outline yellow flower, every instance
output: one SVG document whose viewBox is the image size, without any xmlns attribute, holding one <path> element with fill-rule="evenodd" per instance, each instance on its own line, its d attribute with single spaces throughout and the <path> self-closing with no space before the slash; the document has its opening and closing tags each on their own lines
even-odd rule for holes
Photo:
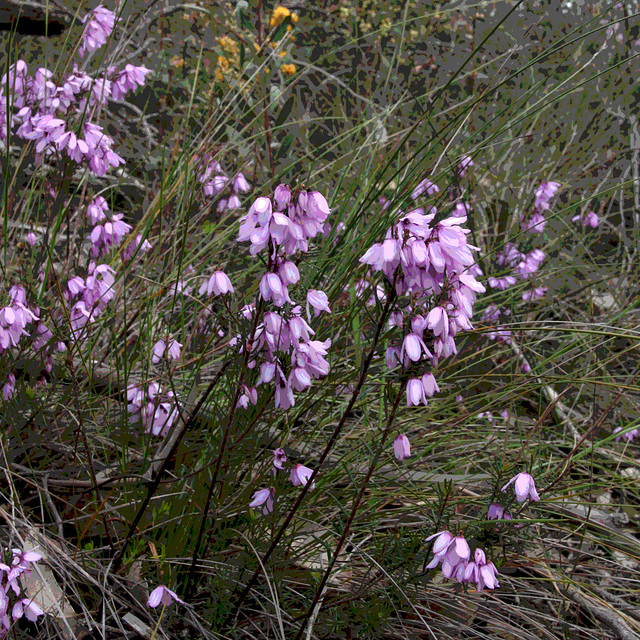
<svg viewBox="0 0 640 640">
<path fill-rule="evenodd" d="M 239 49 L 237 44 L 231 37 L 227 36 L 223 36 L 218 39 L 219 44 L 228 52 L 232 54 L 237 54 Z"/>
<path fill-rule="evenodd" d="M 296 68 L 295 64 L 284 64 L 282 65 L 281 66 L 281 71 L 287 75 L 291 75 L 295 74 L 296 70 Z"/>
<path fill-rule="evenodd" d="M 183 67 L 185 63 L 184 59 L 180 56 L 176 55 L 174 55 L 171 60 L 170 63 L 173 67 L 179 68 Z"/>
<path fill-rule="evenodd" d="M 283 57 L 287 55 L 287 52 L 285 51 L 280 51 L 279 54 L 280 57 Z"/>
<path fill-rule="evenodd" d="M 273 14 L 270 20 L 269 26 L 272 28 L 282 23 L 285 19 L 291 15 L 290 10 L 283 6 L 277 6 L 274 10 Z"/>
<path fill-rule="evenodd" d="M 223 56 L 218 56 L 217 64 L 219 68 L 223 69 L 225 70 L 229 68 L 229 62 L 227 58 Z"/>
<path fill-rule="evenodd" d="M 297 23 L 299 19 L 299 18 L 298 14 L 292 12 L 291 15 L 291 19 L 293 23 Z"/>
<path fill-rule="evenodd" d="M 224 79 L 224 75 L 220 68 L 216 68 L 215 71 L 215 75 L 216 79 L 218 82 L 222 82 Z"/>
</svg>

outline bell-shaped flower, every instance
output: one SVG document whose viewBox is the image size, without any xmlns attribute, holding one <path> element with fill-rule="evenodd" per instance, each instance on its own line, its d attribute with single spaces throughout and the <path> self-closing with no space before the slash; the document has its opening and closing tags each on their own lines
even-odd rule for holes
<svg viewBox="0 0 640 640">
<path fill-rule="evenodd" d="M 400 434 L 395 438 L 393 448 L 394 446 L 394 454 L 397 460 L 401 461 L 411 456 L 410 442 L 405 434 Z"/>
<path fill-rule="evenodd" d="M 310 478 L 313 473 L 313 470 L 301 464 L 295 464 L 292 468 L 290 473 L 290 477 L 291 481 L 294 486 L 306 486 Z M 309 489 L 314 489 L 315 485 L 314 481 Z"/>
<path fill-rule="evenodd" d="M 421 404 L 427 405 L 427 399 L 424 387 L 421 379 L 413 378 L 408 381 L 406 390 L 407 400 L 407 406 L 417 406 Z"/>
<path fill-rule="evenodd" d="M 309 317 L 309 306 L 313 307 L 314 311 L 314 317 L 316 317 L 323 311 L 331 314 L 327 295 L 324 291 L 310 289 L 307 293 L 307 314 Z"/>
<path fill-rule="evenodd" d="M 530 474 L 522 472 L 518 474 L 507 483 L 501 490 L 504 492 L 508 487 L 510 485 L 515 482 L 515 490 L 517 501 L 522 504 L 528 497 L 532 501 L 539 501 L 540 498 L 537 492 L 534 479 Z"/>
<path fill-rule="evenodd" d="M 44 612 L 35 602 L 28 598 L 23 598 L 14 604 L 11 615 L 15 621 L 19 619 L 24 615 L 30 622 L 35 622 L 39 616 L 44 615 Z"/>
<path fill-rule="evenodd" d="M 284 465 L 287 461 L 287 457 L 285 452 L 283 448 L 278 448 L 273 451 L 274 458 L 273 462 L 274 474 L 277 469 L 282 470 L 284 469 Z"/>
<path fill-rule="evenodd" d="M 259 490 L 254 494 L 249 507 L 254 508 L 264 507 L 262 508 L 263 515 L 267 515 L 273 511 L 275 496 L 275 489 L 272 487 Z"/>
<path fill-rule="evenodd" d="M 466 582 L 472 581 L 476 583 L 478 592 L 480 592 L 485 588 L 490 589 L 494 589 L 499 586 L 497 575 L 498 571 L 492 562 L 487 562 L 485 554 L 481 549 L 476 549 L 474 555 L 474 560 L 468 563 L 464 570 L 461 581 Z"/>
<path fill-rule="evenodd" d="M 202 283 L 198 291 L 201 296 L 205 294 L 209 296 L 213 295 L 217 296 L 229 293 L 234 293 L 234 289 L 228 276 L 223 271 L 215 271 L 207 282 L 207 279 Z"/>
<path fill-rule="evenodd" d="M 152 592 L 149 597 L 147 604 L 150 608 L 155 608 L 161 604 L 164 606 L 168 606 L 174 601 L 185 604 L 177 595 L 177 594 L 163 585 L 158 585 Z"/>
</svg>

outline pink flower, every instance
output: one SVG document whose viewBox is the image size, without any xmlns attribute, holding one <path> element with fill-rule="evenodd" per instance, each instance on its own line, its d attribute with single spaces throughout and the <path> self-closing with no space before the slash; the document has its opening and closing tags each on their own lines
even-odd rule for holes
<svg viewBox="0 0 640 640">
<path fill-rule="evenodd" d="M 407 397 L 407 406 L 417 406 L 421 404 L 427 405 L 427 398 L 423 384 L 421 379 L 414 378 L 408 381 L 406 393 Z"/>
<path fill-rule="evenodd" d="M 13 396 L 15 391 L 15 385 L 16 381 L 14 373 L 9 373 L 7 377 L 7 381 L 3 387 L 3 399 L 6 401 L 10 400 Z"/>
<path fill-rule="evenodd" d="M 256 405 L 258 400 L 257 391 L 254 387 L 248 387 L 245 385 L 241 386 L 243 392 L 238 401 L 238 406 L 244 409 L 248 408 L 249 404 Z"/>
<path fill-rule="evenodd" d="M 316 317 L 323 311 L 331 313 L 328 300 L 326 293 L 320 290 L 309 289 L 307 293 L 307 313 L 309 316 L 309 305 L 313 307 L 314 311 L 314 317 Z"/>
<path fill-rule="evenodd" d="M 149 597 L 147 604 L 150 608 L 155 608 L 159 605 L 168 606 L 174 601 L 185 604 L 177 595 L 177 594 L 163 585 L 158 585 L 152 592 Z"/>
<path fill-rule="evenodd" d="M 12 610 L 12 617 L 16 620 L 20 619 L 24 615 L 30 622 L 35 622 L 39 616 L 44 615 L 44 611 L 34 602 L 27 598 L 23 598 L 15 604 Z"/>
<path fill-rule="evenodd" d="M 616 442 L 620 442 L 623 439 L 628 441 L 626 442 L 632 442 L 635 438 L 639 436 L 639 429 L 634 429 L 621 434 L 616 437 Z M 616 427 L 613 432 L 615 434 L 620 433 L 623 429 L 623 427 Z"/>
<path fill-rule="evenodd" d="M 478 592 L 481 592 L 485 587 L 488 589 L 494 589 L 499 586 L 496 574 L 499 573 L 492 562 L 487 562 L 484 552 L 476 548 L 474 556 L 474 561 L 468 563 L 464 571 L 461 582 L 467 582 L 472 581 L 476 582 Z"/>
<path fill-rule="evenodd" d="M 540 499 L 536 489 L 533 477 L 529 474 L 524 472 L 518 474 L 507 483 L 500 491 L 504 492 L 508 486 L 515 482 L 515 491 L 517 500 L 520 504 L 528 498 L 533 501 L 539 501 Z"/>
<path fill-rule="evenodd" d="M 263 516 L 273 512 L 274 501 L 275 497 L 275 489 L 271 487 L 263 489 L 259 490 L 254 494 L 251 502 L 249 505 L 250 508 L 257 508 L 263 506 Z"/>
<path fill-rule="evenodd" d="M 599 218 L 597 214 L 593 212 L 589 212 L 583 216 L 579 214 L 573 217 L 571 221 L 581 224 L 583 226 L 589 226 L 593 228 L 597 228 L 599 224 Z"/>
<path fill-rule="evenodd" d="M 410 457 L 411 453 L 409 440 L 405 434 L 400 434 L 395 438 L 393 448 L 394 446 L 394 454 L 398 461 L 402 461 L 406 458 Z"/>
<path fill-rule="evenodd" d="M 506 512 L 504 510 L 502 506 L 496 503 L 492 503 L 489 508 L 487 518 L 489 520 L 497 520 L 501 519 L 510 520 L 511 516 Z"/>
<path fill-rule="evenodd" d="M 471 157 L 464 155 L 461 160 L 458 166 L 460 173 L 461 177 L 465 175 L 467 169 L 475 165 Z"/>
<path fill-rule="evenodd" d="M 290 473 L 290 477 L 291 481 L 294 486 L 306 486 L 310 478 L 313 473 L 313 470 L 304 466 L 301 464 L 295 464 L 292 468 Z M 310 489 L 313 489 L 315 486 L 315 482 L 311 485 Z"/>
<path fill-rule="evenodd" d="M 215 271 L 207 282 L 206 279 L 201 285 L 198 291 L 199 295 L 204 295 L 206 293 L 207 296 L 216 295 L 214 296 L 224 295 L 228 293 L 234 293 L 234 289 L 228 276 L 223 271 Z"/>
<path fill-rule="evenodd" d="M 277 469 L 283 470 L 285 465 L 283 464 L 287 462 L 287 458 L 284 449 L 278 448 L 273 451 L 274 458 L 273 462 L 274 470 L 274 475 Z"/>
<path fill-rule="evenodd" d="M 433 558 L 426 568 L 431 569 L 442 563 L 442 569 L 443 575 L 448 578 L 454 577 L 457 569 L 466 566 L 471 554 L 469 546 L 463 536 L 454 537 L 449 531 L 443 531 L 427 537 L 426 541 L 436 538 L 432 549 L 434 554 Z"/>
<path fill-rule="evenodd" d="M 78 54 L 83 58 L 85 51 L 93 51 L 98 49 L 106 43 L 114 28 L 116 17 L 114 13 L 100 5 L 91 13 L 82 18 L 82 23 L 88 23 L 83 34 L 83 39 L 81 45 L 78 50 Z"/>
</svg>

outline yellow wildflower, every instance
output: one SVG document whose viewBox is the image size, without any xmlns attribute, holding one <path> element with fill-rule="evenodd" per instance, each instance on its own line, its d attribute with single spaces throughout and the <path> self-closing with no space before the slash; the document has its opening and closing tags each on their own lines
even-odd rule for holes
<svg viewBox="0 0 640 640">
<path fill-rule="evenodd" d="M 275 8 L 272 15 L 269 25 L 272 28 L 282 23 L 285 19 L 291 15 L 290 10 L 285 7 L 280 5 Z"/>
<path fill-rule="evenodd" d="M 295 64 L 284 64 L 282 65 L 281 66 L 281 71 L 287 75 L 291 75 L 295 74 L 296 70 L 296 68 Z"/>
<path fill-rule="evenodd" d="M 183 58 L 182 57 L 178 55 L 174 55 L 171 60 L 170 63 L 173 67 L 180 68 L 184 66 L 185 62 Z"/>
</svg>

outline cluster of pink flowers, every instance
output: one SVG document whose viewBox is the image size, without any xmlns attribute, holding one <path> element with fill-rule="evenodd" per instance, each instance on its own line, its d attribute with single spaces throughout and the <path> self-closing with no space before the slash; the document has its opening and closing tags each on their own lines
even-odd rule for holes
<svg viewBox="0 0 640 640">
<path fill-rule="evenodd" d="M 522 230 L 534 233 L 541 233 L 543 232 L 547 222 L 543 212 L 549 210 L 550 206 L 550 200 L 560 187 L 560 183 L 556 182 L 542 182 L 535 192 L 534 209 L 533 213 L 527 218 L 523 215 L 521 215 Z"/>
<path fill-rule="evenodd" d="M 23 336 L 31 336 L 30 349 L 44 358 L 44 370 L 50 374 L 53 366 L 52 353 L 54 346 L 51 342 L 53 335 L 47 325 L 41 320 L 39 307 L 33 306 L 28 308 L 26 291 L 22 285 L 16 284 L 9 289 L 9 298 L 10 304 L 0 310 L 0 355 L 10 348 L 18 346 Z M 5 401 L 11 400 L 15 392 L 16 379 L 14 373 L 10 372 L 3 386 L 2 394 Z M 63 342 L 58 342 L 54 348 L 63 352 L 66 348 Z M 27 327 L 37 321 L 35 328 L 31 333 L 27 331 Z"/>
<path fill-rule="evenodd" d="M 19 285 L 13 285 L 9 291 L 9 296 L 10 304 L 0 309 L 0 354 L 11 347 L 17 347 L 22 337 L 30 335 L 26 328 L 33 322 L 39 320 L 39 316 L 26 306 L 26 294 L 24 288 Z"/>
<path fill-rule="evenodd" d="M 257 508 L 262 507 L 263 516 L 273 512 L 274 504 L 276 500 L 276 491 L 274 487 L 268 487 L 255 492 L 249 505 L 250 508 Z M 301 464 L 297 463 L 292 466 L 289 473 L 290 480 L 293 486 L 306 486 L 313 474 L 313 470 Z M 276 474 L 278 470 L 284 470 L 284 466 L 287 461 L 286 454 L 282 448 L 278 448 L 273 451 L 274 458 L 273 461 L 273 473 Z M 314 489 L 315 481 L 309 488 Z"/>
<path fill-rule="evenodd" d="M 251 353 L 261 358 L 257 385 L 275 382 L 275 406 L 287 409 L 295 405 L 294 391 L 300 392 L 311 386 L 312 380 L 328 375 L 329 365 L 325 358 L 332 340 L 318 341 L 311 338 L 315 333 L 301 315 L 302 311 L 301 306 L 294 306 L 286 317 L 274 311 L 265 313 L 263 322 L 258 325 Z M 256 368 L 258 362 L 253 358 L 249 363 L 250 370 Z"/>
<path fill-rule="evenodd" d="M 103 176 L 112 167 L 118 167 L 126 161 L 113 150 L 113 140 L 99 125 L 87 121 L 78 127 L 73 124 L 86 117 L 86 107 L 105 103 L 110 98 L 119 99 L 125 96 L 127 92 L 144 85 L 145 74 L 151 73 L 149 69 L 127 65 L 122 72 L 110 66 L 105 77 L 93 78 L 80 70 L 74 64 L 74 70 L 59 87 L 53 80 L 53 73 L 45 68 L 38 69 L 32 77 L 28 73 L 27 63 L 19 59 L 0 80 L 0 139 L 6 143 L 13 131 L 21 139 L 33 141 L 37 156 L 50 156 L 64 151 L 70 159 L 78 163 L 86 161 L 89 167 L 96 175 Z M 84 17 L 83 22 L 88 22 L 79 52 L 92 51 L 104 45 L 115 24 L 115 14 L 99 6 L 95 11 Z"/>
<path fill-rule="evenodd" d="M 81 21 L 86 24 L 82 38 L 82 42 L 78 51 L 79 55 L 83 57 L 86 51 L 93 51 L 97 50 L 106 44 L 108 38 L 111 34 L 115 25 L 116 17 L 113 12 L 100 5 L 91 13 L 84 16 Z"/>
<path fill-rule="evenodd" d="M 223 191 L 231 189 L 231 193 L 223 198 L 220 199 L 217 206 L 217 211 L 221 212 L 227 209 L 232 210 L 238 209 L 241 205 L 240 194 L 248 192 L 251 188 L 243 174 L 239 172 L 232 180 L 227 177 L 218 161 L 210 161 L 199 179 L 203 186 L 203 191 L 206 196 L 219 196 Z"/>
<path fill-rule="evenodd" d="M 636 438 L 640 436 L 640 430 L 636 428 L 636 429 L 631 430 L 621 434 L 621 435 L 616 436 L 616 442 L 620 442 L 623 439 L 630 443 Z M 623 427 L 616 427 L 613 432 L 615 434 L 620 433 L 623 429 Z"/>
<path fill-rule="evenodd" d="M 74 276 L 67 282 L 67 290 L 63 294 L 68 304 L 71 327 L 76 340 L 84 334 L 82 330 L 88 324 L 93 323 L 105 308 L 114 295 L 113 285 L 115 281 L 115 271 L 107 264 L 97 264 L 93 261 L 88 265 L 87 277 Z"/>
<path fill-rule="evenodd" d="M 360 262 L 371 266 L 374 271 L 381 271 L 394 286 L 397 295 L 411 297 L 408 319 L 402 309 L 392 312 L 389 323 L 390 327 L 407 328 L 400 346 L 389 346 L 384 360 L 390 370 L 401 364 L 406 370 L 425 360 L 429 360 L 432 367 L 437 366 L 438 360 L 456 353 L 455 337 L 460 331 L 472 329 L 471 319 L 477 294 L 486 290 L 475 278 L 481 273 L 470 251 L 478 249 L 467 243 L 466 236 L 470 231 L 461 227 L 466 220 L 466 207 L 456 210 L 456 214 L 432 225 L 437 213 L 433 207 L 428 214 L 422 209 L 415 209 L 406 214 L 399 212 L 399 222 L 388 230 L 384 242 L 375 244 L 360 258 Z M 427 399 L 439 390 L 434 374 L 427 370 L 421 377 L 410 378 L 407 385 L 407 405 L 427 404 Z"/>
<path fill-rule="evenodd" d="M 511 269 L 511 273 L 505 276 L 497 277 L 490 276 L 487 281 L 490 287 L 504 290 L 514 285 L 520 280 L 527 279 L 535 275 L 546 256 L 540 249 L 534 249 L 527 254 L 520 252 L 514 244 L 509 242 L 505 244 L 503 251 L 498 253 L 496 257 L 496 261 L 498 265 Z"/>
<path fill-rule="evenodd" d="M 25 552 L 19 549 L 12 549 L 13 555 L 11 566 L 0 561 L 0 579 L 6 579 L 6 583 L 0 586 L 0 637 L 6 636 L 11 627 L 11 621 L 9 615 L 10 605 L 10 591 L 17 597 L 21 594 L 21 589 L 18 583 L 18 578 L 24 573 L 28 574 L 31 570 L 31 564 L 42 559 L 42 555 L 34 550 Z M 15 622 L 24 616 L 28 621 L 35 622 L 39 616 L 44 615 L 43 611 L 31 598 L 21 598 L 15 602 L 11 608 L 11 617 Z"/>
<path fill-rule="evenodd" d="M 118 214 L 110 213 L 106 201 L 102 196 L 98 196 L 89 206 L 88 213 L 93 224 L 95 225 L 89 237 L 92 245 L 92 254 L 95 257 L 109 253 L 112 249 L 118 247 L 132 227 L 123 221 L 124 214 Z"/>
<path fill-rule="evenodd" d="M 128 410 L 131 422 L 141 421 L 146 433 L 152 432 L 154 436 L 166 437 L 179 414 L 179 402 L 172 391 L 163 392 L 158 383 L 151 383 L 146 388 L 130 384 L 127 391 Z"/>
<path fill-rule="evenodd" d="M 277 251 L 282 255 L 290 256 L 299 252 L 308 252 L 308 241 L 323 232 L 324 224 L 330 212 L 326 199 L 318 192 L 308 192 L 304 189 L 299 191 L 296 199 L 287 185 L 282 184 L 275 188 L 273 199 L 265 197 L 257 198 L 246 215 L 242 217 L 238 238 L 239 242 L 251 241 L 250 253 L 255 256 L 269 246 L 272 257 Z"/>
<path fill-rule="evenodd" d="M 285 410 L 295 405 L 294 391 L 300 392 L 311 386 L 312 380 L 328 375 L 329 365 L 326 358 L 332 340 L 318 341 L 311 338 L 316 334 L 302 315 L 302 307 L 294 302 L 290 295 L 289 286 L 297 284 L 301 278 L 298 267 L 289 257 L 308 250 L 308 241 L 322 232 L 325 221 L 330 212 L 326 199 L 320 193 L 301 190 L 294 199 L 288 185 L 278 185 L 272 199 L 259 196 L 241 220 L 238 241 L 251 241 L 250 251 L 253 256 L 267 248 L 269 252 L 268 270 L 262 277 L 259 288 L 261 298 L 279 308 L 290 305 L 288 311 L 267 311 L 257 326 L 251 348 L 250 369 L 255 369 L 260 359 L 258 385 L 275 382 L 275 405 Z M 310 322 L 310 308 L 316 316 L 322 312 L 331 313 L 328 298 L 324 291 L 312 289 L 306 293 L 307 317 Z M 257 399 L 253 389 L 248 387 L 242 399 L 245 406 Z M 255 311 L 254 305 L 247 305 L 241 313 L 247 319 L 252 321 Z M 232 346 L 241 342 L 238 336 L 232 340 Z"/>
<path fill-rule="evenodd" d="M 123 221 L 124 215 L 111 213 L 104 196 L 96 196 L 87 207 L 87 216 L 94 227 L 89 236 L 92 247 L 92 253 L 94 257 L 106 254 L 120 245 L 132 227 Z M 147 239 L 143 240 L 142 235 L 139 234 L 131 240 L 121 255 L 123 261 L 127 262 L 137 252 L 146 253 L 153 247 Z"/>
<path fill-rule="evenodd" d="M 174 339 L 161 339 L 155 343 L 152 350 L 152 364 L 158 364 L 166 354 L 171 360 L 178 360 L 181 354 L 181 350 L 183 345 Z"/>
<path fill-rule="evenodd" d="M 498 572 L 494 564 L 486 559 L 485 553 L 480 549 L 476 549 L 472 561 L 470 546 L 462 535 L 454 537 L 450 532 L 445 530 L 429 536 L 426 541 L 434 540 L 433 549 L 434 557 L 426 567 L 431 570 L 441 564 L 442 572 L 445 577 L 454 579 L 461 583 L 475 582 L 479 593 L 485 588 L 494 589 L 500 586 L 497 577 Z"/>
</svg>

